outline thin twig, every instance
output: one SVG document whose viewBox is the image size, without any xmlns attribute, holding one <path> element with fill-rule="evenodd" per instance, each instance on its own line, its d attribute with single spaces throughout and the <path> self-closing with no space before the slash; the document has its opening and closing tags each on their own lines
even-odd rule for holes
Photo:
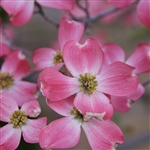
<svg viewBox="0 0 150 150">
<path fill-rule="evenodd" d="M 34 12 L 37 14 L 38 13 L 47 21 L 53 25 L 57 28 L 59 27 L 59 24 L 58 24 L 53 20 L 47 17 L 44 12 L 41 6 L 37 3 L 35 3 L 38 8 L 38 11 Z"/>
<path fill-rule="evenodd" d="M 142 84 L 144 87 L 148 85 L 150 82 L 150 78 Z"/>
</svg>

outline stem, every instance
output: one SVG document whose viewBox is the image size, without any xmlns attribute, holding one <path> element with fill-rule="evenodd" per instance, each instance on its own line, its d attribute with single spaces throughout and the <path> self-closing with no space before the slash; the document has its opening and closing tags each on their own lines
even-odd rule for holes
<svg viewBox="0 0 150 150">
<path fill-rule="evenodd" d="M 59 24 L 58 24 L 53 20 L 47 17 L 44 12 L 42 8 L 39 4 L 35 2 L 36 6 L 38 7 L 38 11 L 34 12 L 37 13 L 39 13 L 44 19 L 53 25 L 57 28 L 59 27 Z"/>
<path fill-rule="evenodd" d="M 150 78 L 142 84 L 144 87 L 148 85 L 150 82 Z"/>
</svg>

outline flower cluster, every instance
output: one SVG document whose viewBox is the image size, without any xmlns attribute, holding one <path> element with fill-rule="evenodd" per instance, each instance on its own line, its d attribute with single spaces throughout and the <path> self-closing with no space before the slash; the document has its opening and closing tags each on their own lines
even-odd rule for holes
<svg viewBox="0 0 150 150">
<path fill-rule="evenodd" d="M 126 59 L 125 52 L 119 45 L 112 43 L 105 43 L 100 41 L 98 37 L 86 38 L 84 34 L 85 29 L 89 29 L 91 23 L 103 17 L 103 22 L 111 23 L 119 15 L 115 11 L 122 10 L 122 8 L 135 4 L 136 0 L 121 0 L 116 2 L 115 0 L 99 1 L 95 1 L 89 0 L 85 1 L 63 0 L 56 1 L 52 0 L 20 0 L 22 1 L 15 0 L 11 4 L 9 0 L 1 0 L 0 7 L 0 11 L 6 12 L 9 19 L 10 23 L 16 26 L 20 26 L 25 24 L 31 19 L 33 14 L 38 12 L 48 21 L 58 28 L 58 42 L 56 48 L 44 47 L 35 49 L 31 57 L 32 62 L 34 63 L 35 67 L 31 69 L 27 58 L 23 53 L 21 48 L 14 48 L 8 40 L 11 36 L 7 36 L 7 29 L 3 30 L 3 15 L 0 19 L 0 35 L 2 39 L 0 42 L 0 124 L 0 150 L 13 150 L 17 149 L 22 137 L 26 143 L 38 143 L 43 150 L 49 150 L 57 148 L 71 148 L 77 145 L 80 139 L 81 130 L 83 130 L 87 138 L 92 150 L 115 150 L 118 144 L 122 144 L 124 140 L 123 134 L 121 130 L 112 120 L 115 111 L 122 112 L 128 112 L 131 108 L 131 104 L 139 99 L 145 93 L 145 88 L 140 82 L 138 75 L 150 72 L 150 44 L 145 42 L 139 43 L 133 53 Z M 47 117 L 39 117 L 42 110 L 38 101 L 38 96 L 40 92 L 46 100 L 46 104 L 54 111 L 63 117 L 47 123 Z M 146 16 L 149 12 L 149 5 L 150 1 L 144 1 L 140 0 L 137 6 L 137 14 L 139 19 L 146 27 L 150 28 L 150 18 Z M 67 12 L 61 19 L 59 24 L 57 24 L 46 16 L 42 8 L 45 7 L 63 10 Z M 38 71 L 40 72 L 36 83 L 26 80 L 29 74 L 33 74 Z M 115 14 L 108 13 L 103 11 L 112 5 L 116 6 L 110 12 L 114 10 Z M 124 12 L 128 12 L 127 8 Z"/>
</svg>

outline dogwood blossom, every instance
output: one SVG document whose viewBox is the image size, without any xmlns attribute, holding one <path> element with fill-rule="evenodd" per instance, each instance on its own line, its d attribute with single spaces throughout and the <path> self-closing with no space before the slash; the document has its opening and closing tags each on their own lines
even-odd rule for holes
<svg viewBox="0 0 150 150">
<path fill-rule="evenodd" d="M 140 43 L 137 47 L 136 49 L 126 61 L 125 60 L 125 54 L 122 48 L 116 44 L 108 43 L 109 44 L 105 44 L 102 48 L 104 52 L 104 61 L 103 68 L 104 70 L 106 66 L 116 61 L 121 61 L 127 63 L 127 64 L 132 66 L 136 68 L 135 69 L 133 72 L 136 74 L 141 74 L 150 72 L 150 44 L 144 43 Z M 126 96 L 112 96 L 111 94 L 111 101 L 115 110 L 120 112 L 124 112 L 128 111 L 131 107 L 131 103 L 135 102 L 144 94 L 145 90 L 145 88 L 140 84 L 139 84 L 136 90 Z"/>
<path fill-rule="evenodd" d="M 37 84 L 28 82 L 27 81 L 23 81 L 22 78 L 27 74 L 30 69 L 30 67 L 25 57 L 20 50 L 12 50 L 8 56 L 7 54 L 7 56 L 2 64 L 2 65 L 0 69 L 0 92 L 6 92 L 6 91 L 12 94 L 13 98 L 14 97 L 20 107 L 24 102 L 25 102 L 36 98 L 37 86 Z M 6 49 L 2 49 L 3 52 Z M 3 46 L 2 48 L 4 48 Z"/>
<path fill-rule="evenodd" d="M 27 117 L 37 117 L 41 112 L 41 110 L 38 101 L 34 100 L 24 103 L 20 109 L 19 109 L 17 104 L 15 100 L 11 94 L 5 93 L 0 93 L 0 111 L 1 109 L 0 117 L 0 121 L 7 122 L 9 123 L 0 128 L 0 149 L 3 150 L 15 150 L 18 146 L 20 142 L 21 138 L 21 134 L 22 134 L 25 141 L 29 143 L 38 143 L 39 141 L 39 136 L 41 131 L 46 125 L 46 117 L 41 118 L 37 119 L 30 119 Z"/>
<path fill-rule="evenodd" d="M 39 82 L 41 91 L 43 95 L 52 101 L 58 101 L 66 98 L 72 95 L 76 94 L 74 104 L 77 109 L 81 110 L 84 115 L 87 112 L 93 112 L 97 113 L 106 112 L 106 118 L 110 117 L 112 113 L 112 107 L 110 103 L 109 98 L 104 94 L 108 94 L 116 96 L 124 96 L 128 95 L 134 91 L 137 87 L 139 82 L 137 76 L 133 74 L 134 68 L 121 62 L 116 62 L 111 64 L 104 70 L 100 70 L 103 63 L 103 53 L 96 40 L 92 39 L 89 39 L 82 45 L 75 41 L 70 41 L 65 44 L 63 50 L 63 56 L 65 64 L 67 68 L 73 77 L 69 77 L 62 74 L 56 70 L 50 68 L 46 68 L 39 76 Z"/>
<path fill-rule="evenodd" d="M 60 47 L 61 48 L 57 50 L 50 48 L 40 48 L 34 51 L 33 55 L 32 56 L 32 61 L 36 64 L 36 68 L 33 70 L 38 70 L 43 69 L 47 67 L 53 67 L 59 70 L 62 66 L 64 63 L 62 55 L 62 49 L 65 43 L 69 41 L 70 40 L 75 40 L 79 41 L 84 31 L 84 27 L 83 24 L 75 21 L 70 21 L 66 18 L 62 18 L 58 31 L 58 39 Z"/>
<path fill-rule="evenodd" d="M 113 150 L 115 149 L 117 144 L 121 144 L 124 142 L 122 133 L 118 126 L 114 124 L 111 120 L 103 120 L 104 113 L 100 114 L 87 113 L 85 116 L 73 105 L 73 97 L 70 97 L 62 101 L 54 102 L 47 100 L 47 103 L 49 107 L 61 115 L 66 117 L 53 121 L 41 131 L 40 138 L 40 145 L 43 150 L 47 150 L 55 148 L 68 148 L 73 147 L 79 142 L 81 130 L 81 126 L 84 131 L 86 135 L 90 145 L 93 150 L 99 149 L 106 150 Z"/>
</svg>

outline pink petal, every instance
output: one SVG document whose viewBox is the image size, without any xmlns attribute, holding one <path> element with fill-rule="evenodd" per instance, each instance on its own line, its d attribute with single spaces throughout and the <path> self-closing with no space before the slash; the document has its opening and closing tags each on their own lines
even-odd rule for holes
<svg viewBox="0 0 150 150">
<path fill-rule="evenodd" d="M 21 136 L 21 130 L 19 129 L 13 128 L 11 124 L 8 124 L 0 128 L 0 135 L 3 135 L 1 136 L 0 137 L 0 148 L 3 150 L 15 150 L 18 146 L 20 142 Z"/>
<path fill-rule="evenodd" d="M 135 67 L 134 73 L 139 74 L 150 72 L 150 44 L 144 43 L 139 44 L 138 46 L 131 56 L 127 59 L 126 63 L 134 67 Z"/>
<path fill-rule="evenodd" d="M 105 121 L 101 121 L 94 119 L 93 119 L 89 122 L 84 122 L 82 126 L 84 131 L 86 135 L 90 145 L 93 150 L 114 150 L 117 143 L 121 144 L 125 141 L 123 139 L 123 135 L 121 131 L 118 126 L 111 121 L 109 120 Z"/>
<path fill-rule="evenodd" d="M 125 58 L 125 54 L 123 50 L 119 45 L 111 43 L 109 43 L 105 44 L 102 48 L 102 49 L 104 53 L 104 60 L 103 64 L 107 65 L 112 63 L 116 61 L 119 61 L 124 62 Z"/>
<path fill-rule="evenodd" d="M 21 110 L 25 111 L 28 116 L 32 117 L 36 117 L 41 113 L 41 109 L 39 104 L 37 100 L 34 100 L 27 102 L 22 105 Z"/>
<path fill-rule="evenodd" d="M 0 41 L 0 57 L 7 56 L 11 51 L 9 47 L 4 43 L 1 43 Z"/>
<path fill-rule="evenodd" d="M 80 91 L 79 85 L 79 81 L 75 78 L 73 78 L 65 76 L 58 71 L 52 68 L 46 68 L 41 74 L 40 72 L 39 78 L 39 82 L 41 85 L 40 89 L 43 95 L 49 99 L 49 100 L 53 101 L 57 101 L 62 100 Z"/>
<path fill-rule="evenodd" d="M 39 0 L 35 0 L 41 5 L 47 7 L 56 8 L 56 9 L 71 10 L 72 9 L 74 5 L 74 1 L 72 0 L 61 0 L 57 1 L 51 0 L 47 1 Z"/>
<path fill-rule="evenodd" d="M 64 118 L 63 118 L 56 120 L 52 122 L 47 126 L 43 129 L 40 135 L 40 141 L 39 143 L 42 149 L 59 148 L 69 148 L 74 146 L 78 143 L 80 136 L 81 129 L 80 127 L 81 123 L 76 120 L 72 119 L 72 117 L 66 117 Z"/>
<path fill-rule="evenodd" d="M 29 21 L 32 16 L 34 8 L 34 2 L 33 0 L 31 1 L 24 0 L 20 1 L 16 0 L 13 0 L 13 3 L 10 3 L 10 1 L 4 0 L 1 3 L 1 5 L 9 15 L 10 16 L 10 20 L 12 24 L 19 26 L 19 25 L 23 25 Z"/>
<path fill-rule="evenodd" d="M 77 93 L 76 97 L 75 98 L 74 103 L 75 107 L 81 111 L 83 115 L 86 115 L 87 112 L 99 113 L 100 114 L 104 112 L 105 112 L 105 114 L 104 119 L 108 119 L 112 117 L 113 113 L 113 108 L 111 104 L 110 105 L 110 100 L 103 94 L 97 91 L 95 92 L 90 95 L 87 94 L 82 92 Z"/>
<path fill-rule="evenodd" d="M 118 0 L 120 1 L 116 0 L 107 0 L 109 3 L 119 8 L 127 7 L 128 6 L 135 2 L 137 0 Z"/>
<path fill-rule="evenodd" d="M 43 69 L 47 67 L 51 67 L 54 66 L 53 60 L 54 58 L 55 53 L 56 55 L 56 50 L 49 48 L 40 48 L 36 50 L 35 50 L 32 56 L 32 60 L 34 64 L 35 63 L 36 64 L 36 68 L 33 70 L 38 70 Z"/>
<path fill-rule="evenodd" d="M 84 25 L 82 23 L 74 21 L 70 21 L 66 19 L 68 18 L 62 18 L 58 31 L 58 37 L 61 48 L 61 51 L 65 43 L 71 40 L 79 41 L 84 31 Z"/>
<path fill-rule="evenodd" d="M 19 79 L 25 76 L 30 69 L 30 67 L 27 61 L 25 56 L 24 56 L 20 50 L 14 50 L 14 52 L 13 50 L 5 60 L 2 66 L 1 71 L 4 72 L 8 72 L 14 74 L 15 78 L 19 78 Z"/>
<path fill-rule="evenodd" d="M 121 112 L 125 112 L 129 111 L 131 107 L 130 102 L 130 100 L 126 97 L 125 96 L 123 97 L 119 96 L 121 97 L 113 96 L 111 96 L 111 101 L 113 106 L 116 111 Z"/>
<path fill-rule="evenodd" d="M 70 114 L 70 112 L 73 108 L 74 107 L 73 102 L 74 98 L 73 97 L 69 97 L 61 101 L 52 102 L 54 101 L 47 100 L 47 104 L 48 106 L 59 114 L 65 116 L 69 116 Z"/>
<path fill-rule="evenodd" d="M 46 117 L 42 117 L 44 118 L 34 119 L 35 120 L 28 119 L 26 123 L 26 125 L 22 126 L 23 136 L 24 140 L 29 143 L 38 143 L 39 141 L 39 137 L 42 130 L 46 125 L 47 119 Z"/>
<path fill-rule="evenodd" d="M 137 13 L 138 17 L 143 24 L 149 28 L 150 28 L 150 19 L 149 15 L 150 13 L 150 0 L 144 0 L 146 1 L 140 0 L 137 7 Z"/>
<path fill-rule="evenodd" d="M 13 111 L 18 110 L 18 106 L 16 102 L 12 96 L 11 94 L 4 92 L 6 93 L 0 93 L 0 121 L 9 122 L 10 120 L 10 116 L 15 112 Z"/>
<path fill-rule="evenodd" d="M 135 102 L 144 94 L 145 90 L 145 89 L 142 84 L 139 84 L 136 90 L 127 97 L 129 98 L 133 101 Z"/>
<path fill-rule="evenodd" d="M 14 85 L 8 92 L 11 93 L 17 102 L 18 105 L 21 106 L 25 103 L 25 102 L 30 101 L 36 98 L 37 86 L 35 83 L 32 83 L 24 81 L 16 81 Z"/>
<path fill-rule="evenodd" d="M 98 84 L 97 90 L 102 92 L 108 94 L 116 96 L 126 96 L 132 93 L 137 87 L 139 83 L 138 78 L 135 74 L 132 73 L 134 69 L 134 68 L 122 62 L 114 62 L 106 67 L 105 69 L 101 71 L 99 76 L 97 76 Z"/>
<path fill-rule="evenodd" d="M 101 67 L 103 59 L 103 53 L 97 41 L 93 39 L 89 39 L 83 44 L 82 45 L 75 41 L 72 41 L 68 42 L 64 45 L 63 52 L 63 56 L 65 64 L 67 68 L 73 76 L 77 77 L 81 74 L 90 73 L 95 75 L 96 74 L 97 74 Z"/>
<path fill-rule="evenodd" d="M 111 102 L 115 110 L 119 112 L 126 112 L 130 110 L 131 106 L 132 103 L 137 101 L 144 93 L 145 91 L 144 87 L 140 84 L 139 84 L 137 88 L 134 92 L 127 96 L 121 97 L 111 96 Z"/>
</svg>

